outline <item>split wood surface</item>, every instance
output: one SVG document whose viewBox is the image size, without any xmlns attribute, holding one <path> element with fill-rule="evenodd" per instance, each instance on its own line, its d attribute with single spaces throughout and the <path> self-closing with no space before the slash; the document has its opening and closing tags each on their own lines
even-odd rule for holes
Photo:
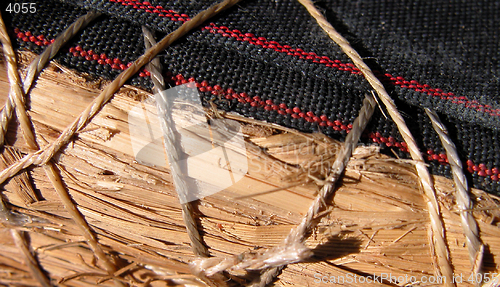
<svg viewBox="0 0 500 287">
<path fill-rule="evenodd" d="M 163 286 L 162 279 L 178 284 L 205 284 L 192 275 L 188 263 L 195 259 L 183 221 L 182 212 L 168 168 L 147 166 L 135 161 L 131 145 L 127 112 L 151 95 L 135 88 L 125 86 L 54 160 L 71 195 L 78 208 L 97 235 L 97 240 L 109 257 L 119 265 L 112 277 L 99 262 L 95 263 L 94 256 L 61 202 L 42 168 L 33 168 L 14 177 L 4 187 L 3 195 L 10 217 L 0 221 L 0 283 L 37 285 L 11 234 L 11 229 L 25 231 L 31 249 L 54 284 L 61 282 L 68 286 L 114 285 L 113 278 L 142 287 L 150 282 L 152 286 Z M 356 148 L 328 210 L 317 218 L 318 223 L 305 242 L 315 255 L 307 262 L 288 265 L 278 277 L 277 286 L 295 285 L 300 286 L 314 285 L 315 275 L 341 278 L 354 273 L 365 276 L 384 273 L 396 276 L 415 276 L 417 280 L 434 275 L 433 258 L 429 245 L 429 215 L 414 166 L 411 162 L 392 159 L 379 153 L 374 146 Z M 326 167 L 334 161 L 342 144 L 319 134 L 302 134 L 228 115 L 240 120 L 246 135 L 249 170 L 245 177 L 230 188 L 203 199 L 196 204 L 199 227 L 210 253 L 216 257 L 227 258 L 240 255 L 252 256 L 268 248 L 278 246 L 293 228 L 299 224 L 327 175 Z M 28 113 L 35 126 L 36 139 L 40 148 L 52 142 L 97 95 L 106 83 L 74 73 L 52 63 L 42 74 L 30 96 Z M 461 224 L 459 209 L 453 196 L 453 181 L 440 177 L 434 177 L 454 273 L 463 275 L 465 283 L 472 272 Z M 500 258 L 500 198 L 473 189 L 475 205 L 472 214 L 478 222 L 481 238 L 486 247 L 483 268 L 485 272 L 498 273 Z M 7 146 L 2 157 L 4 168 L 30 151 L 13 122 L 6 139 Z M 5 102 L 9 89 L 5 66 L 2 62 L 0 73 L 0 100 Z M 234 270 L 228 275 L 251 279 L 256 275 Z M 19 54 L 22 70 L 34 55 Z M 285 189 L 254 196 L 250 195 L 281 188 Z"/>
</svg>

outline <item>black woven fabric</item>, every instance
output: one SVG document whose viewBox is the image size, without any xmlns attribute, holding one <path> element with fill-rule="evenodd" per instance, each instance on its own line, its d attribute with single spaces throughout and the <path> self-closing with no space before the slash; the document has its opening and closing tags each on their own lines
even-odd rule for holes
<svg viewBox="0 0 500 287">
<path fill-rule="evenodd" d="M 473 186 L 500 195 L 500 148 L 498 143 L 500 123 L 500 27 L 500 1 L 369 1 L 328 0 L 315 2 L 327 16 L 328 20 L 353 44 L 379 76 L 403 113 L 406 121 L 426 156 L 433 173 L 450 177 L 450 170 L 444 151 L 423 109 L 427 107 L 436 110 L 449 129 Z M 222 109 L 309 132 L 321 132 L 337 139 L 343 139 L 361 106 L 362 98 L 371 88 L 349 59 L 326 35 L 298 2 L 278 0 L 244 1 L 213 19 L 167 49 L 161 56 L 172 86 L 191 81 L 196 81 L 205 103 L 212 100 Z M 55 59 L 79 71 L 110 79 L 114 78 L 144 51 L 140 25 L 145 25 L 157 31 L 158 38 L 172 31 L 198 12 L 208 7 L 213 1 L 70 0 L 65 1 L 38 1 L 36 14 L 11 14 L 7 22 L 20 48 L 39 52 L 74 20 L 91 9 L 106 13 L 76 37 Z M 387 153 L 395 152 L 401 157 L 408 159 L 409 155 L 393 122 L 377 111 L 363 138 L 364 143 L 379 143 Z M 143 70 L 131 80 L 132 84 L 148 88 L 152 85 L 147 71 Z"/>
</svg>

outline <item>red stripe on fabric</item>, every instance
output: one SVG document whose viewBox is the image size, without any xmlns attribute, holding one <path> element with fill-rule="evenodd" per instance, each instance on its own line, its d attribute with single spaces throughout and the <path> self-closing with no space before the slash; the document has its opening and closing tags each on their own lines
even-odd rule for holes
<svg viewBox="0 0 500 287">
<path fill-rule="evenodd" d="M 220 34 L 225 37 L 232 37 L 239 41 L 247 42 L 251 44 L 256 45 L 282 53 L 324 65 L 328 67 L 343 71 L 349 72 L 352 74 L 361 74 L 360 70 L 353 64 L 349 63 L 343 63 L 339 60 L 332 60 L 326 56 L 320 56 L 312 52 L 307 52 L 297 48 L 293 48 L 287 45 L 282 45 L 275 41 L 269 41 L 263 37 L 258 37 L 250 33 L 243 33 L 238 30 L 233 30 L 224 26 L 217 27 L 214 23 L 210 23 L 210 25 L 202 28 L 202 30 L 206 30 L 213 34 Z M 466 107 L 495 116 L 500 116 L 500 109 L 494 109 L 490 106 L 481 104 L 473 99 L 472 101 L 463 96 L 457 96 L 453 93 L 444 91 L 438 88 L 433 88 L 426 84 L 422 84 L 415 80 L 407 80 L 400 76 L 396 77 L 388 73 L 382 74 L 377 71 L 373 72 L 383 81 L 396 86 L 409 89 L 445 100 L 449 100 L 456 104 L 462 104 Z"/>
<path fill-rule="evenodd" d="M 135 9 L 144 11 L 148 13 L 156 14 L 161 17 L 166 17 L 173 21 L 178 21 L 185 22 L 190 20 L 189 16 L 185 14 L 180 14 L 173 10 L 166 10 L 160 5 L 153 6 L 150 2 L 145 1 L 133 0 L 108 0 L 111 2 L 120 3 L 124 6 L 131 6 Z"/>
<path fill-rule="evenodd" d="M 214 34 L 220 34 L 225 37 L 232 37 L 239 41 L 243 41 L 282 53 L 300 58 L 301 59 L 309 60 L 315 63 L 325 64 L 325 66 L 335 68 L 342 71 L 346 71 L 355 74 L 361 74 L 360 70 L 353 64 L 349 63 L 343 63 L 339 60 L 332 60 L 326 56 L 319 56 L 312 52 L 306 52 L 299 48 L 293 48 L 287 45 L 282 45 L 275 41 L 269 41 L 264 37 L 257 37 L 251 33 L 243 33 L 238 30 L 232 30 L 226 26 L 217 27 L 214 23 L 210 23 L 209 26 L 203 27 L 202 30 L 206 30 Z"/>
<path fill-rule="evenodd" d="M 211 33 L 216 34 L 221 34 L 225 37 L 230 37 L 255 45 L 270 49 L 317 63 L 333 68 L 353 74 L 361 74 L 360 70 L 352 63 L 343 63 L 339 60 L 332 60 L 325 56 L 320 56 L 312 52 L 306 52 L 299 48 L 293 48 L 287 45 L 283 45 L 275 41 L 269 41 L 264 37 L 257 37 L 251 33 L 245 33 L 223 26 L 217 27 L 214 23 L 210 23 L 209 26 L 203 27 L 202 30 L 207 30 Z M 494 109 L 489 105 L 484 105 L 475 100 L 470 100 L 464 96 L 458 96 L 451 92 L 445 92 L 438 88 L 433 88 L 426 84 L 422 84 L 415 80 L 407 80 L 400 76 L 394 76 L 388 73 L 382 74 L 377 71 L 373 71 L 381 80 L 402 88 L 412 89 L 412 90 L 445 100 L 448 100 L 455 104 L 459 104 L 463 105 L 467 108 L 474 109 L 479 112 L 483 112 L 493 116 L 500 116 L 500 109 Z M 166 10 L 161 6 L 154 6 L 149 2 L 142 2 L 138 0 L 108 0 L 111 2 L 120 3 L 126 6 L 131 6 L 136 9 L 150 13 L 154 13 L 160 16 L 169 18 L 173 21 L 180 21 L 184 22 L 190 19 L 188 15 L 184 14 L 179 14 L 172 10 Z"/>
<path fill-rule="evenodd" d="M 293 48 L 287 45 L 282 45 L 275 41 L 269 41 L 264 37 L 257 37 L 251 33 L 242 33 L 241 31 L 223 26 L 217 27 L 214 23 L 210 23 L 209 26 L 203 27 L 202 30 L 207 30 L 211 33 L 216 34 L 221 34 L 225 37 L 230 37 L 255 45 L 274 50 L 281 53 L 285 53 L 302 59 L 309 60 L 315 63 L 323 64 L 328 67 L 333 68 L 353 74 L 361 74 L 360 70 L 352 63 L 343 63 L 339 60 L 332 60 L 326 56 L 319 56 L 312 52 L 306 52 L 299 48 Z M 445 92 L 438 88 L 433 88 L 426 84 L 422 84 L 415 80 L 407 80 L 400 76 L 394 76 L 387 73 L 385 74 L 375 71 L 378 77 L 383 81 L 388 82 L 393 85 L 414 90 L 414 91 L 422 93 L 445 100 L 449 100 L 453 103 L 463 105 L 467 108 L 474 109 L 479 112 L 483 112 L 493 116 L 500 116 L 500 109 L 494 109 L 489 105 L 484 105 L 475 100 L 470 100 L 464 96 L 457 96 L 451 92 Z M 151 13 L 155 13 L 162 17 L 167 17 L 174 21 L 180 21 L 184 22 L 190 19 L 188 15 L 184 14 L 179 14 L 172 10 L 166 10 L 161 6 L 154 6 L 147 2 L 142 2 L 138 0 L 108 0 L 111 2 L 121 3 L 122 5 L 131 6 L 136 9 Z"/>
<path fill-rule="evenodd" d="M 352 129 L 352 124 L 344 124 L 338 120 L 334 121 L 330 121 L 326 115 L 316 115 L 310 111 L 303 111 L 298 107 L 289 107 L 284 103 L 277 103 L 270 99 L 263 100 L 258 96 L 251 97 L 246 93 L 237 93 L 232 88 L 224 89 L 218 85 L 210 86 L 206 80 L 201 82 L 196 82 L 196 86 L 200 92 L 210 92 L 214 95 L 217 95 L 223 97 L 228 100 L 232 100 L 235 99 L 242 103 L 251 105 L 253 107 L 262 108 L 268 111 L 275 111 L 282 115 L 290 114 L 291 117 L 296 118 L 302 118 L 307 121 L 324 127 L 328 126 L 333 128 L 334 130 L 339 131 L 344 130 L 348 132 Z M 177 85 L 184 84 L 190 82 L 195 82 L 194 77 L 187 80 L 180 74 L 179 75 L 171 76 L 171 80 Z"/>
<path fill-rule="evenodd" d="M 25 42 L 32 42 L 39 46 L 46 46 L 54 42 L 56 40 L 54 39 L 49 40 L 44 38 L 46 37 L 42 34 L 35 36 L 29 31 L 23 32 L 16 28 L 14 31 L 16 35 L 16 37 L 20 39 Z"/>
<path fill-rule="evenodd" d="M 237 93 L 232 88 L 224 89 L 219 85 L 209 85 L 207 81 L 198 82 L 193 78 L 185 79 L 183 75 L 179 74 L 174 76 L 170 75 L 170 79 L 177 85 L 181 85 L 193 81 L 200 92 L 210 92 L 215 95 L 219 95 L 229 100 L 236 99 L 242 103 L 249 104 L 254 107 L 262 108 L 269 111 L 275 111 L 282 115 L 289 114 L 294 118 L 302 118 L 308 122 L 315 123 L 323 127 L 328 126 L 337 131 L 345 130 L 348 133 L 352 128 L 352 124 L 347 124 L 343 123 L 339 120 L 329 120 L 326 115 L 317 116 L 311 111 L 303 111 L 298 107 L 289 107 L 284 103 L 275 103 L 272 99 L 263 100 L 258 96 L 252 97 L 246 93 Z M 68 49 L 71 54 L 76 57 L 82 57 L 88 60 L 95 60 L 102 65 L 110 65 L 112 69 L 120 70 L 124 70 L 133 64 L 130 62 L 125 64 L 119 58 L 110 58 L 104 53 L 98 54 L 90 50 L 85 50 L 80 46 L 75 46 Z M 476 165 L 470 160 L 467 161 L 468 171 L 472 174 L 476 171 L 479 176 L 488 177 L 495 181 L 499 180 L 500 175 L 499 171 L 500 169 L 496 167 L 489 169 L 483 164 Z M 379 132 L 375 132 L 368 135 L 374 143 L 383 144 L 389 147 L 396 147 L 405 152 L 409 152 L 405 142 L 397 142 L 395 138 L 391 137 L 383 137 Z M 14 31 L 17 37 L 26 42 L 33 42 L 40 46 L 45 46 L 55 41 L 46 39 L 44 35 L 40 35 L 34 36 L 30 31 L 22 32 L 17 27 Z M 427 150 L 427 161 L 437 161 L 442 164 L 448 164 L 448 160 L 445 154 L 436 154 L 431 150 Z M 139 73 L 140 77 L 150 76 L 150 72 L 143 68 Z"/>
<path fill-rule="evenodd" d="M 489 169 L 483 164 L 474 164 L 471 160 L 467 160 L 466 165 L 467 163 L 467 168 L 468 172 L 472 173 L 477 172 L 478 176 L 489 177 L 492 179 L 490 180 L 499 181 L 500 175 L 500 168 L 496 167 Z"/>
<path fill-rule="evenodd" d="M 500 168 L 496 167 L 491 168 L 487 168 L 485 164 L 474 164 L 472 160 L 467 160 L 467 171 L 473 175 L 476 171 L 479 176 L 486 177 L 490 177 L 491 180 L 495 181 L 499 181 L 500 177 Z M 384 144 L 389 147 L 399 147 L 403 151 L 408 152 L 408 150 L 405 142 L 398 142 L 392 137 L 382 137 L 378 131 L 374 133 L 370 133 L 369 136 L 374 143 Z M 427 157 L 426 158 L 428 162 L 435 161 L 443 165 L 449 164 L 449 162 L 446 154 L 441 153 L 437 154 L 432 150 L 427 150 Z"/>
<path fill-rule="evenodd" d="M 77 46 L 68 48 L 69 53 L 76 57 L 80 57 L 84 58 L 89 61 L 96 60 L 98 64 L 103 65 L 109 65 L 112 69 L 123 70 L 127 69 L 133 63 L 124 63 L 118 58 L 110 58 L 104 53 L 98 54 L 91 50 L 85 50 L 80 46 Z M 17 28 L 13 30 L 15 31 L 16 37 L 20 39 L 25 42 L 32 42 L 39 46 L 46 46 L 54 42 L 54 39 L 49 40 L 44 38 L 46 37 L 41 34 L 35 37 L 30 31 L 21 31 Z M 140 77 L 150 76 L 150 73 L 143 68 L 138 72 Z"/>
<path fill-rule="evenodd" d="M 246 93 L 237 93 L 232 88 L 224 89 L 219 85 L 209 85 L 207 81 L 198 82 L 193 78 L 186 79 L 180 74 L 169 77 L 176 85 L 181 85 L 193 81 L 200 92 L 210 92 L 214 95 L 219 95 L 229 100 L 236 99 L 240 102 L 245 104 L 249 104 L 254 107 L 258 107 L 270 111 L 275 111 L 282 115 L 289 114 L 295 118 L 303 118 L 307 121 L 317 123 L 321 126 L 328 126 L 337 131 L 344 130 L 348 133 L 352 128 L 352 124 L 343 124 L 340 120 L 330 121 L 325 114 L 319 117 L 310 111 L 302 111 L 297 107 L 292 108 L 287 107 L 285 103 L 276 103 L 269 99 L 264 101 L 258 96 L 251 97 Z M 474 165 L 472 161 L 468 159 L 467 163 L 469 172 L 473 175 L 476 171 L 480 177 L 490 177 L 493 181 L 498 181 L 500 176 L 498 167 L 487 169 L 484 164 Z M 406 142 L 399 142 L 393 137 L 384 137 L 378 132 L 368 134 L 374 143 L 383 144 L 389 147 L 396 147 L 404 152 L 409 153 Z M 436 154 L 431 150 L 427 150 L 427 161 L 436 161 L 443 165 L 449 164 L 446 154 Z"/>
</svg>

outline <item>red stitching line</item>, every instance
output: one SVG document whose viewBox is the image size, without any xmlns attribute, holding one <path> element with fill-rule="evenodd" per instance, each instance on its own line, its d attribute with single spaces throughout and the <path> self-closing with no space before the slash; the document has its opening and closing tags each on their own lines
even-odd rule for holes
<svg viewBox="0 0 500 287">
<path fill-rule="evenodd" d="M 475 165 L 472 160 L 467 160 L 467 169 L 469 173 L 473 174 L 477 172 L 478 176 L 487 177 L 489 176 L 491 180 L 495 181 L 499 181 L 500 177 L 500 168 L 496 167 L 489 169 L 482 163 Z M 389 147 L 393 146 L 400 147 L 406 147 L 406 142 L 398 142 L 392 137 L 385 138 L 378 132 L 368 134 L 374 143 L 384 144 Z M 427 150 L 427 161 L 436 161 L 443 165 L 449 164 L 449 162 L 446 154 L 441 153 L 437 154 L 432 150 Z M 403 152 L 404 151 L 408 152 L 408 149 L 404 150 L 400 148 Z"/>
<path fill-rule="evenodd" d="M 189 16 L 185 14 L 179 14 L 173 10 L 165 10 L 161 5 L 153 6 L 150 2 L 144 1 L 144 2 L 137 0 L 108 0 L 111 2 L 120 3 L 125 6 L 132 6 L 132 8 L 140 10 L 144 10 L 145 12 L 150 13 L 156 14 L 161 17 L 169 18 L 173 21 L 178 21 L 185 22 L 190 20 Z"/>
<path fill-rule="evenodd" d="M 119 58 L 115 58 L 111 59 L 104 53 L 98 54 L 91 50 L 86 51 L 80 46 L 75 46 L 68 49 L 71 54 L 76 57 L 82 57 L 89 61 L 96 60 L 99 64 L 104 65 L 110 65 L 111 68 L 120 70 L 124 70 L 133 64 L 131 62 L 124 65 Z M 37 36 L 33 36 L 30 31 L 22 32 L 16 27 L 14 30 L 16 37 L 20 39 L 25 42 L 32 42 L 39 46 L 45 46 L 50 44 L 54 42 L 54 39 L 50 40 L 45 39 L 45 36 L 41 34 Z M 150 76 L 150 73 L 143 68 L 142 68 L 138 75 L 142 77 Z"/>
<path fill-rule="evenodd" d="M 226 89 L 222 89 L 222 87 L 218 85 L 210 86 L 207 81 L 203 81 L 194 83 L 201 92 L 211 92 L 212 94 L 221 96 L 229 100 L 236 99 L 242 103 L 249 104 L 253 107 L 257 107 L 262 108 L 268 111 L 275 111 L 281 115 L 290 114 L 291 117 L 296 118 L 303 118 L 310 123 L 314 122 L 323 127 L 328 126 L 337 131 L 344 130 L 348 133 L 352 128 L 352 124 L 343 124 L 340 120 L 330 121 L 326 115 L 317 116 L 312 111 L 304 112 L 298 107 L 289 108 L 285 103 L 274 103 L 272 99 L 263 100 L 258 96 L 251 97 L 246 93 L 237 93 L 232 88 Z M 190 82 L 196 82 L 195 81 L 194 77 L 187 80 L 180 74 L 175 76 L 171 76 L 171 80 L 175 82 L 176 86 Z"/>
<path fill-rule="evenodd" d="M 255 45 L 261 46 L 268 49 L 272 49 L 278 52 L 283 53 L 311 61 L 315 63 L 323 64 L 328 67 L 335 68 L 342 71 L 346 71 L 352 74 L 361 74 L 360 70 L 352 63 L 343 63 L 339 60 L 332 60 L 326 56 L 319 56 L 312 52 L 306 52 L 299 48 L 293 48 L 287 45 L 282 45 L 275 41 L 269 41 L 264 37 L 257 37 L 251 33 L 243 33 L 236 29 L 232 30 L 224 26 L 217 27 L 214 23 L 210 23 L 209 26 L 203 27 L 202 30 L 207 30 L 211 33 L 216 34 L 221 34 L 225 37 L 230 37 Z M 421 93 L 425 93 L 430 96 L 439 97 L 440 99 L 449 100 L 453 103 L 458 104 L 462 104 L 467 108 L 475 109 L 477 111 L 487 113 L 492 116 L 500 116 L 500 109 L 494 109 L 489 105 L 484 105 L 475 100 L 470 100 L 464 96 L 457 96 L 451 92 L 445 92 L 438 88 L 433 88 L 426 84 L 422 84 L 415 80 L 407 80 L 400 76 L 395 77 L 388 73 L 382 75 L 379 71 L 374 71 L 377 76 L 383 81 L 388 82 L 393 85 L 414 90 Z M 155 13 L 162 17 L 167 17 L 174 21 L 180 21 L 184 22 L 190 19 L 188 15 L 184 14 L 179 14 L 172 10 L 166 10 L 160 5 L 154 6 L 149 2 L 142 2 L 138 0 L 108 0 L 111 2 L 120 3 L 125 6 L 131 6 L 136 9 L 151 13 Z"/>
<path fill-rule="evenodd" d="M 290 109 L 284 103 L 276 104 L 270 99 L 264 101 L 258 96 L 251 97 L 246 93 L 236 93 L 232 88 L 224 89 L 219 85 L 210 86 L 207 81 L 198 82 L 193 78 L 186 79 L 180 74 L 174 76 L 170 75 L 170 79 L 175 82 L 175 85 L 181 85 L 190 82 L 195 82 L 195 86 L 202 92 L 210 92 L 214 95 L 224 96 L 228 100 L 236 99 L 242 103 L 250 103 L 251 106 L 264 108 L 266 110 L 271 111 L 273 110 L 282 115 L 289 114 L 295 118 L 301 117 L 310 122 L 316 122 L 321 126 L 331 126 L 335 131 L 346 130 L 348 133 L 352 128 L 352 124 L 344 125 L 339 119 L 332 122 L 328 120 L 327 116 L 316 117 L 311 111 L 307 112 L 303 112 L 297 107 Z M 472 175 L 476 171 L 479 176 L 488 177 L 495 181 L 499 181 L 499 169 L 495 167 L 488 170 L 484 164 L 474 165 L 472 161 L 467 160 L 468 170 Z M 408 153 L 407 143 L 403 142 L 397 142 L 395 138 L 391 137 L 384 137 L 378 132 L 368 134 L 372 141 L 380 144 L 384 144 L 389 147 L 397 147 L 402 151 Z M 436 154 L 431 150 L 427 150 L 427 161 L 436 161 L 443 165 L 449 164 L 446 154 Z"/>
<path fill-rule="evenodd" d="M 264 101 L 258 96 L 251 97 L 246 93 L 236 93 L 232 88 L 224 89 L 219 85 L 210 86 L 207 81 L 197 82 L 194 77 L 187 80 L 180 74 L 176 75 L 166 74 L 177 85 L 184 84 L 190 82 L 195 82 L 196 87 L 202 92 L 210 92 L 215 95 L 220 95 L 229 100 L 236 99 L 242 103 L 248 103 L 254 107 L 259 107 L 269 111 L 275 111 L 282 115 L 289 114 L 294 118 L 303 118 L 309 122 L 315 122 L 322 126 L 328 126 L 337 131 L 344 130 L 348 133 L 352 128 L 352 124 L 346 125 L 339 120 L 330 121 L 326 115 L 316 116 L 312 111 L 304 112 L 298 107 L 291 108 L 287 107 L 285 103 L 276 104 L 270 99 Z M 112 69 L 124 70 L 133 64 L 131 62 L 124 64 L 120 59 L 116 58 L 110 59 L 105 53 L 97 54 L 91 50 L 85 51 L 81 46 L 69 47 L 69 52 L 76 57 L 82 57 L 88 60 L 95 60 L 102 65 L 110 65 Z M 474 165 L 472 161 L 467 160 L 468 171 L 472 174 L 475 172 L 484 177 L 489 176 L 493 181 L 498 181 L 500 176 L 498 167 L 487 169 L 484 164 Z M 384 137 L 378 132 L 368 134 L 374 143 L 384 144 L 389 147 L 395 146 L 404 152 L 408 152 L 407 146 L 405 142 L 397 142 L 395 138 L 391 137 Z M 26 42 L 33 42 L 40 46 L 47 46 L 55 40 L 47 40 L 44 35 L 33 36 L 30 31 L 22 32 L 17 28 L 13 30 L 18 38 Z M 448 160 L 446 154 L 436 154 L 431 150 L 427 150 L 427 161 L 437 161 L 442 164 L 448 164 Z M 138 76 L 142 77 L 151 76 L 148 70 L 142 69 Z"/>
<path fill-rule="evenodd" d="M 497 181 L 500 179 L 500 169 L 496 167 L 489 169 L 483 164 L 482 163 L 477 165 L 474 164 L 471 160 L 467 160 L 466 164 L 467 164 L 468 169 L 467 169 L 472 175 L 475 171 L 480 176 L 486 177 L 489 176 L 492 180 Z"/>
<path fill-rule="evenodd" d="M 32 42 L 39 46 L 46 46 L 54 42 L 55 40 L 56 39 L 52 39 L 50 40 L 46 39 L 44 35 L 42 34 L 35 36 L 29 31 L 25 32 L 20 32 L 20 30 L 16 28 L 14 30 L 16 37 L 20 39 L 25 42 Z"/>
<path fill-rule="evenodd" d="M 397 142 L 395 138 L 391 137 L 384 137 L 378 132 L 373 132 L 375 133 L 370 133 L 368 136 L 373 142 L 381 144 L 384 144 L 389 147 L 394 147 L 392 146 L 399 148 L 400 150 L 408 153 L 409 151 L 405 142 Z"/>
<path fill-rule="evenodd" d="M 312 52 L 306 52 L 298 48 L 293 48 L 287 45 L 282 45 L 275 41 L 269 41 L 264 37 L 257 37 L 250 33 L 243 33 L 238 30 L 232 30 L 225 26 L 217 27 L 214 23 L 210 23 L 210 25 L 202 28 L 202 30 L 207 30 L 211 33 L 216 34 L 220 34 L 225 37 L 232 37 L 239 41 L 243 41 L 282 53 L 304 59 L 343 71 L 349 72 L 352 74 L 361 74 L 360 70 L 353 64 L 349 63 L 345 64 L 338 60 L 332 60 L 326 56 L 319 56 Z M 415 80 L 409 81 L 400 76 L 396 77 L 388 73 L 383 75 L 379 71 L 374 71 L 377 76 L 383 81 L 389 82 L 390 84 L 404 88 L 412 89 L 412 90 L 442 99 L 449 100 L 456 104 L 462 104 L 466 107 L 475 109 L 480 112 L 484 112 L 494 116 L 500 116 L 500 109 L 494 109 L 489 105 L 484 105 L 475 100 L 470 100 L 463 96 L 457 96 L 453 93 L 444 91 L 438 88 L 433 88 L 426 84 L 422 84 Z"/>
<path fill-rule="evenodd" d="M 326 65 L 328 67 L 332 67 L 342 71 L 347 71 L 353 74 L 361 74 L 360 70 L 353 64 L 349 63 L 345 64 L 338 60 L 332 60 L 326 56 L 319 56 L 312 52 L 306 52 L 299 48 L 293 48 L 288 45 L 282 45 L 275 41 L 269 41 L 264 37 L 257 37 L 251 33 L 243 33 L 238 30 L 232 30 L 225 26 L 217 27 L 214 23 L 210 23 L 209 26 L 203 27 L 202 30 L 207 30 L 211 33 L 216 34 L 220 34 L 225 37 L 232 37 L 239 41 L 243 41 L 255 45 L 261 46 L 268 49 L 272 49 L 275 51 L 297 57 L 301 59 L 311 60 L 312 62 Z"/>
</svg>

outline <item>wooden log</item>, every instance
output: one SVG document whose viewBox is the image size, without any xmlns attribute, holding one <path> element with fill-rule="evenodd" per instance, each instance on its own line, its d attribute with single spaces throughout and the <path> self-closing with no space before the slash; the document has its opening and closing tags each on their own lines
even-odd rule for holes
<svg viewBox="0 0 500 287">
<path fill-rule="evenodd" d="M 140 104 L 150 110 L 155 110 L 146 100 L 151 94 L 128 85 L 122 88 L 91 122 L 54 160 L 65 184 L 78 208 L 97 235 L 98 241 L 121 268 L 129 268 L 116 276 L 134 285 L 164 286 L 166 279 L 173 284 L 202 284 L 191 272 L 188 263 L 194 259 L 183 221 L 179 201 L 167 166 L 151 166 L 137 162 L 131 142 L 129 111 Z M 429 217 L 413 166 L 409 161 L 393 159 L 379 153 L 376 147 L 362 145 L 356 151 L 347 168 L 341 184 L 306 241 L 306 245 L 313 250 L 314 256 L 307 262 L 293 264 L 284 269 L 276 285 L 314 286 L 322 277 L 347 280 L 355 275 L 363 277 L 386 274 L 423 281 L 435 276 L 433 254 L 429 247 Z M 225 189 L 196 202 L 200 230 L 212 256 L 225 257 L 280 245 L 291 229 L 299 223 L 316 194 L 341 144 L 320 134 L 305 134 L 232 115 L 225 115 L 241 124 L 244 135 L 248 168 L 242 179 Z M 94 257 L 75 224 L 70 218 L 42 169 L 35 167 L 9 181 L 1 194 L 14 221 L 0 221 L 0 266 L 0 284 L 15 284 L 36 285 L 10 236 L 9 228 L 26 231 L 31 247 L 43 269 L 54 282 L 63 282 L 67 286 L 92 286 L 101 280 L 103 285 L 113 284 Z M 29 96 L 29 113 L 41 148 L 54 140 L 92 100 L 107 82 L 73 72 L 53 62 L 42 74 Z M 468 280 L 471 270 L 459 216 L 454 207 L 453 185 L 450 179 L 434 176 L 446 229 L 446 237 L 455 274 L 463 276 L 462 286 L 474 285 Z M 500 251 L 499 198 L 478 190 L 472 190 L 476 203 L 474 214 L 478 221 L 483 242 L 487 245 L 484 266 L 489 276 L 499 272 Z M 3 152 L 4 167 L 29 151 L 13 122 L 8 137 L 8 146 Z M 0 69 L 0 98 L 5 103 L 9 88 L 4 65 Z M 19 56 L 23 67 L 34 55 L 22 52 Z M 387 287 L 396 282 L 387 279 L 370 285 Z M 253 277 L 240 273 L 232 274 L 243 276 L 242 282 Z M 341 285 L 358 286 L 347 281 Z M 209 162 L 215 169 L 220 163 Z"/>
</svg>

